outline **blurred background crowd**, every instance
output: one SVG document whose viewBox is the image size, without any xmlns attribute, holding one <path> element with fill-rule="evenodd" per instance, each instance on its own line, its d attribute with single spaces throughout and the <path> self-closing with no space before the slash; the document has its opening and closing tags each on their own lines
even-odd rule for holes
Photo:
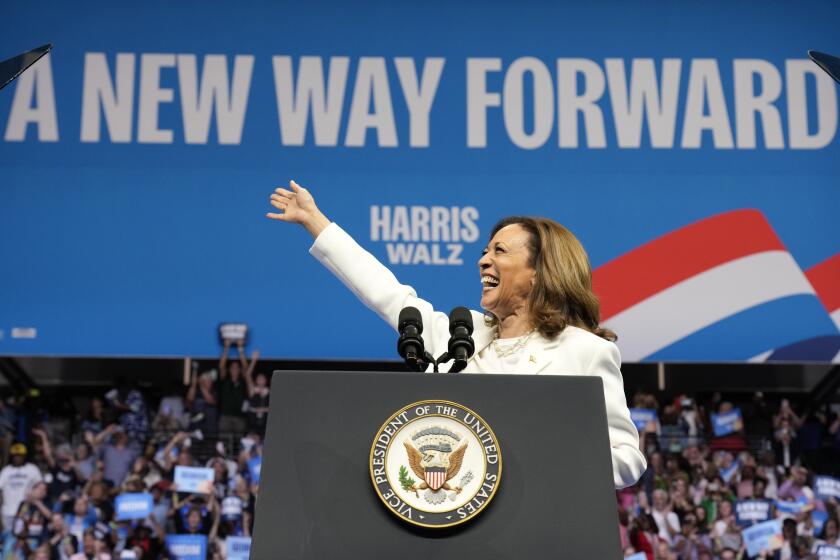
<svg viewBox="0 0 840 560">
<path fill-rule="evenodd" d="M 219 363 L 184 362 L 183 375 L 167 386 L 158 383 L 139 385 L 136 378 L 118 381 L 114 387 L 51 396 L 18 393 L 0 400 L 0 485 L 3 559 L 66 560 L 124 558 L 148 560 L 172 558 L 240 558 L 230 548 L 252 534 L 270 392 L 267 374 L 257 371 L 259 352 L 247 356 L 243 347 L 226 343 Z M 619 526 L 625 557 L 635 560 L 696 560 L 764 558 L 787 560 L 823 560 L 838 547 L 838 504 L 836 495 L 840 490 L 840 413 L 835 404 L 811 405 L 761 393 L 718 393 L 677 394 L 637 392 L 627 399 L 650 467 L 635 486 L 616 492 Z M 751 526 L 776 520 L 778 532 L 760 551 L 751 551 L 747 536 Z M 209 474 L 206 485 L 183 487 L 179 473 L 187 468 Z"/>
<path fill-rule="evenodd" d="M 648 469 L 636 485 L 618 492 L 620 530 L 625 557 L 652 560 L 697 560 L 762 558 L 789 560 L 835 558 L 838 544 L 838 497 L 820 494 L 820 488 L 835 494 L 840 467 L 840 416 L 836 407 L 829 405 L 820 410 L 800 410 L 785 398 L 769 400 L 761 393 L 726 400 L 716 391 L 699 401 L 687 394 L 668 398 L 648 393 L 635 393 L 630 402 L 635 417 L 640 410 L 649 414 L 636 424 L 640 428 L 641 446 L 648 459 Z M 777 519 L 779 532 L 764 546 L 750 554 L 745 533 L 751 525 Z M 727 429 L 714 430 L 716 418 L 736 418 Z"/>
<path fill-rule="evenodd" d="M 258 352 L 247 359 L 241 346 L 235 360 L 228 360 L 230 347 L 227 343 L 218 367 L 201 373 L 196 363 L 186 359 L 183 385 L 179 379 L 160 394 L 152 395 L 132 380 L 125 380 L 103 394 L 80 398 L 76 395 L 60 395 L 48 401 L 36 395 L 16 395 L 0 401 L 1 468 L 2 559 L 72 560 L 117 558 L 154 559 L 197 556 L 212 558 L 234 557 L 226 549 L 231 537 L 251 537 L 269 398 L 268 377 L 263 373 L 255 373 Z M 199 488 L 184 488 L 178 481 L 178 470 L 184 467 L 212 469 L 211 480 Z M 172 546 L 200 542 L 201 554 L 173 554 Z M 198 540 L 178 540 L 183 535 Z M 145 497 L 149 507 L 139 506 Z"/>
</svg>

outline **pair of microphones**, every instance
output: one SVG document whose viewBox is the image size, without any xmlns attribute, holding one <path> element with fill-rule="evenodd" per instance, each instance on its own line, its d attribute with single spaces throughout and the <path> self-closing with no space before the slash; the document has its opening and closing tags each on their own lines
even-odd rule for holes
<svg viewBox="0 0 840 560">
<path fill-rule="evenodd" d="M 417 372 L 425 371 L 431 363 L 434 367 L 434 372 L 438 372 L 439 365 L 452 360 L 453 364 L 448 373 L 458 373 L 466 367 L 469 359 L 475 351 L 475 345 L 471 336 L 474 328 L 471 312 L 466 307 L 456 307 L 449 313 L 449 327 L 450 337 L 447 351 L 436 359 L 426 350 L 422 336 L 423 328 L 422 314 L 416 307 L 406 307 L 401 310 L 398 321 L 399 338 L 397 344 L 398 353 L 404 360 L 409 370 Z"/>
</svg>

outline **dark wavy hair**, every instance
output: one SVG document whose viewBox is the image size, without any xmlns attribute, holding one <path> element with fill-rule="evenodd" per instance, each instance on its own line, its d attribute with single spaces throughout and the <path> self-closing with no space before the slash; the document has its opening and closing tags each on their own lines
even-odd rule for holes
<svg viewBox="0 0 840 560">
<path fill-rule="evenodd" d="M 530 293 L 528 304 L 529 312 L 535 328 L 545 337 L 550 339 L 561 333 L 569 325 L 579 327 L 609 341 L 617 341 L 617 335 L 612 331 L 600 326 L 600 303 L 592 289 L 592 273 L 588 257 L 581 243 L 568 229 L 551 219 L 539 217 L 511 216 L 502 219 L 494 227 L 490 235 L 491 240 L 499 230 L 509 225 L 518 224 L 529 234 L 528 249 L 530 257 L 529 264 L 536 271 L 535 284 Z M 494 326 L 499 321 L 495 316 L 489 315 L 489 323 Z"/>
</svg>

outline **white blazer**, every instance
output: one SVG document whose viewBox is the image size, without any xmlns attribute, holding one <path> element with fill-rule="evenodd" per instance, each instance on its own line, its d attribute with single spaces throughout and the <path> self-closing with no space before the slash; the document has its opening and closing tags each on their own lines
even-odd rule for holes
<svg viewBox="0 0 840 560">
<path fill-rule="evenodd" d="M 597 375 L 603 379 L 615 488 L 621 488 L 634 484 L 646 469 L 646 460 L 639 448 L 639 437 L 626 404 L 620 367 L 620 355 L 616 345 L 585 330 L 570 326 L 526 362 L 522 373 L 572 375 Z M 423 338 L 426 349 L 435 356 L 447 349 L 449 337 L 449 322 L 447 314 L 434 310 L 430 303 L 417 297 L 414 289 L 399 282 L 390 270 L 359 245 L 335 223 L 331 223 L 317 238 L 309 251 L 367 306 L 381 316 L 392 328 L 396 329 L 400 311 L 407 306 L 413 306 L 421 312 L 423 320 Z M 473 337 L 477 354 L 493 341 L 494 329 L 485 325 L 483 312 L 472 311 L 474 322 Z M 464 372 L 477 372 L 472 358 Z"/>
</svg>

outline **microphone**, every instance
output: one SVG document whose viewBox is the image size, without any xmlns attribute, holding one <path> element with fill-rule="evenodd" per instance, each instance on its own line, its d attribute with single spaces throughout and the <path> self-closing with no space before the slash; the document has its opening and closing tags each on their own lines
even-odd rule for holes
<svg viewBox="0 0 840 560">
<path fill-rule="evenodd" d="M 449 323 L 450 337 L 447 355 L 454 360 L 453 366 L 448 372 L 455 373 L 462 371 L 466 366 L 469 358 L 474 354 L 475 346 L 473 339 L 471 337 L 474 328 L 471 312 L 465 307 L 456 307 L 449 313 Z"/>
<path fill-rule="evenodd" d="M 426 354 L 424 346 L 424 342 L 421 336 L 423 329 L 422 317 L 420 311 L 414 307 L 406 307 L 401 310 L 398 320 L 398 324 L 399 338 L 397 342 L 397 350 L 400 356 L 404 359 L 406 364 L 411 371 L 424 371 L 426 366 L 425 362 Z"/>
</svg>

